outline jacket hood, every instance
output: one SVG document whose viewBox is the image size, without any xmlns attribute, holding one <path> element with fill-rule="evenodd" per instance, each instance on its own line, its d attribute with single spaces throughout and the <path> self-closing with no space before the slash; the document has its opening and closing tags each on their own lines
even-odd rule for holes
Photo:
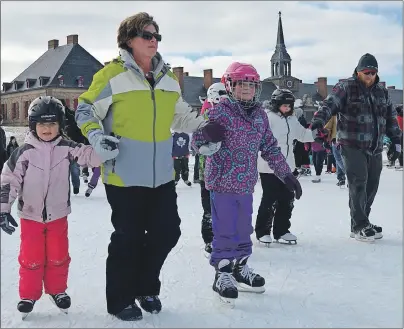
<svg viewBox="0 0 404 329">
<path fill-rule="evenodd" d="M 143 78 L 147 72 L 143 72 L 143 71 L 138 65 L 135 61 L 133 55 L 126 50 L 121 48 L 119 50 L 120 57 L 121 59 L 124 63 L 124 67 L 130 69 L 132 69 L 138 72 Z M 162 70 L 165 65 L 168 68 L 164 62 L 161 55 L 157 52 L 155 56 L 152 59 L 152 70 L 155 80 L 157 76 Z"/>
</svg>

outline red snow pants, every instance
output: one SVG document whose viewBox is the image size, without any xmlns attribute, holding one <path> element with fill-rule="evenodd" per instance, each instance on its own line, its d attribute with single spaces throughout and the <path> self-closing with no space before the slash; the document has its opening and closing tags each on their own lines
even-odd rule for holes
<svg viewBox="0 0 404 329">
<path fill-rule="evenodd" d="M 46 294 L 56 294 L 64 292 L 67 288 L 68 271 L 70 262 L 70 257 L 68 251 L 68 227 L 67 216 L 48 223 L 37 222 L 33 220 L 21 219 L 21 241 L 19 258 L 20 270 L 19 294 L 21 299 L 28 299 L 37 300 L 41 297 L 43 284 Z"/>
</svg>

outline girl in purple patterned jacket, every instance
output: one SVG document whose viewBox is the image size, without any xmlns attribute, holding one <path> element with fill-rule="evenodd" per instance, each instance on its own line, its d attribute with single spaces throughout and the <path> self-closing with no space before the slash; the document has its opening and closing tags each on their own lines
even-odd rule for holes
<svg viewBox="0 0 404 329">
<path fill-rule="evenodd" d="M 276 174 L 291 190 L 295 191 L 297 200 L 301 195 L 301 186 L 292 173 L 270 129 L 267 116 L 259 102 L 261 90 L 260 76 L 252 65 L 235 62 L 228 67 L 222 79 L 228 93 L 229 97 L 210 109 L 208 115 L 209 120 L 219 123 L 225 128 L 225 139 L 217 152 L 207 157 L 205 171 L 205 180 L 206 188 L 210 190 L 212 211 L 212 222 L 214 236 L 210 261 L 211 265 L 215 267 L 216 273 L 213 288 L 225 302 L 233 304 L 238 295 L 238 290 L 261 293 L 265 291 L 265 279 L 248 268 L 247 261 L 252 252 L 252 244 L 250 236 L 253 231 L 252 223 L 253 203 L 253 191 L 258 179 L 257 164 L 258 152 L 267 161 Z M 193 134 L 192 145 L 197 150 L 208 142 L 201 131 Z"/>
</svg>

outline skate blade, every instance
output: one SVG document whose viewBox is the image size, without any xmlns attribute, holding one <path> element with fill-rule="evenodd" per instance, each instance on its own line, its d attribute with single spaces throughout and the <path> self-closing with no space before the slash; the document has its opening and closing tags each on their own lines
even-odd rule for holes
<svg viewBox="0 0 404 329">
<path fill-rule="evenodd" d="M 265 292 L 265 286 L 259 287 L 252 287 L 247 285 L 243 283 L 237 283 L 237 288 L 239 292 L 245 292 L 261 294 Z"/>
<path fill-rule="evenodd" d="M 374 243 L 375 242 L 375 238 L 373 237 L 361 238 L 360 236 L 359 238 L 355 236 L 355 240 L 356 240 L 360 242 Z"/>
<path fill-rule="evenodd" d="M 297 244 L 297 240 L 289 240 L 291 241 L 283 240 L 276 240 L 275 239 L 276 243 L 290 245 L 295 245 Z"/>
<path fill-rule="evenodd" d="M 22 312 L 22 320 L 25 320 L 31 312 L 26 312 L 28 313 Z"/>
<path fill-rule="evenodd" d="M 265 247 L 269 248 L 272 242 L 266 242 L 258 241 L 260 245 L 261 244 L 265 246 Z"/>
<path fill-rule="evenodd" d="M 211 254 L 205 251 L 204 250 L 204 254 L 205 258 L 210 259 L 211 255 Z"/>
<path fill-rule="evenodd" d="M 235 299 L 230 298 L 226 298 L 219 295 L 219 300 L 221 304 L 232 309 L 235 307 Z"/>
</svg>

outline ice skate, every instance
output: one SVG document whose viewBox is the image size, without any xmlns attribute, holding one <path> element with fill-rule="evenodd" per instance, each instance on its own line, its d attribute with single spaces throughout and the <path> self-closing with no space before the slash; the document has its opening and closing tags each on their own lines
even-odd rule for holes
<svg viewBox="0 0 404 329">
<path fill-rule="evenodd" d="M 185 180 L 184 182 L 186 185 L 190 187 L 191 185 L 192 187 L 192 183 L 188 180 Z"/>
<path fill-rule="evenodd" d="M 212 243 L 206 243 L 204 249 L 204 254 L 206 258 L 210 258 L 212 251 Z"/>
<path fill-rule="evenodd" d="M 134 303 L 128 306 L 124 309 L 118 313 L 114 315 L 117 318 L 123 321 L 138 321 L 143 319 L 143 315 L 141 309 L 136 305 L 136 301 Z"/>
<path fill-rule="evenodd" d="M 375 240 L 375 231 L 369 224 L 368 226 L 357 232 L 351 232 L 351 237 L 354 237 L 357 241 L 366 242 L 374 242 Z"/>
<path fill-rule="evenodd" d="M 85 196 L 88 197 L 90 196 L 93 190 L 93 188 L 89 187 L 88 187 L 85 193 Z"/>
<path fill-rule="evenodd" d="M 277 238 L 275 238 L 276 242 L 286 244 L 297 244 L 297 237 L 293 234 L 289 232 L 288 232 Z"/>
<path fill-rule="evenodd" d="M 161 301 L 157 295 L 153 295 L 155 296 L 140 296 L 135 298 L 139 301 L 140 306 L 143 310 L 152 314 L 157 314 L 161 311 L 162 307 Z"/>
<path fill-rule="evenodd" d="M 29 314 L 33 311 L 33 307 L 34 307 L 36 301 L 35 300 L 27 299 L 23 299 L 17 304 L 17 308 L 22 314 L 22 320 L 25 320 Z"/>
<path fill-rule="evenodd" d="M 212 289 L 218 294 L 220 301 L 234 309 L 235 299 L 238 299 L 238 294 L 237 283 L 235 279 L 232 274 L 233 267 L 231 262 L 227 259 L 222 259 L 218 264 Z"/>
<path fill-rule="evenodd" d="M 265 235 L 259 238 L 257 238 L 259 242 L 267 246 L 269 246 L 272 242 L 272 238 L 270 234 L 266 235 Z"/>
<path fill-rule="evenodd" d="M 342 179 L 338 181 L 336 185 L 340 187 L 340 188 L 344 188 L 345 186 L 345 182 L 346 184 L 345 180 L 342 180 Z"/>
<path fill-rule="evenodd" d="M 247 265 L 248 256 L 236 261 L 233 270 L 233 275 L 237 283 L 238 289 L 241 292 L 246 292 L 261 293 L 265 292 L 265 279 L 258 274 L 254 273 L 252 268 Z"/>
<path fill-rule="evenodd" d="M 321 176 L 317 175 L 316 176 L 313 180 L 312 178 L 312 183 L 320 183 L 321 181 Z"/>
<path fill-rule="evenodd" d="M 403 171 L 403 166 L 399 165 L 400 166 L 395 166 L 395 170 L 398 171 Z"/>
<path fill-rule="evenodd" d="M 71 305 L 71 299 L 65 292 L 53 295 L 49 294 L 51 300 L 63 313 L 67 314 L 69 309 Z"/>
</svg>

